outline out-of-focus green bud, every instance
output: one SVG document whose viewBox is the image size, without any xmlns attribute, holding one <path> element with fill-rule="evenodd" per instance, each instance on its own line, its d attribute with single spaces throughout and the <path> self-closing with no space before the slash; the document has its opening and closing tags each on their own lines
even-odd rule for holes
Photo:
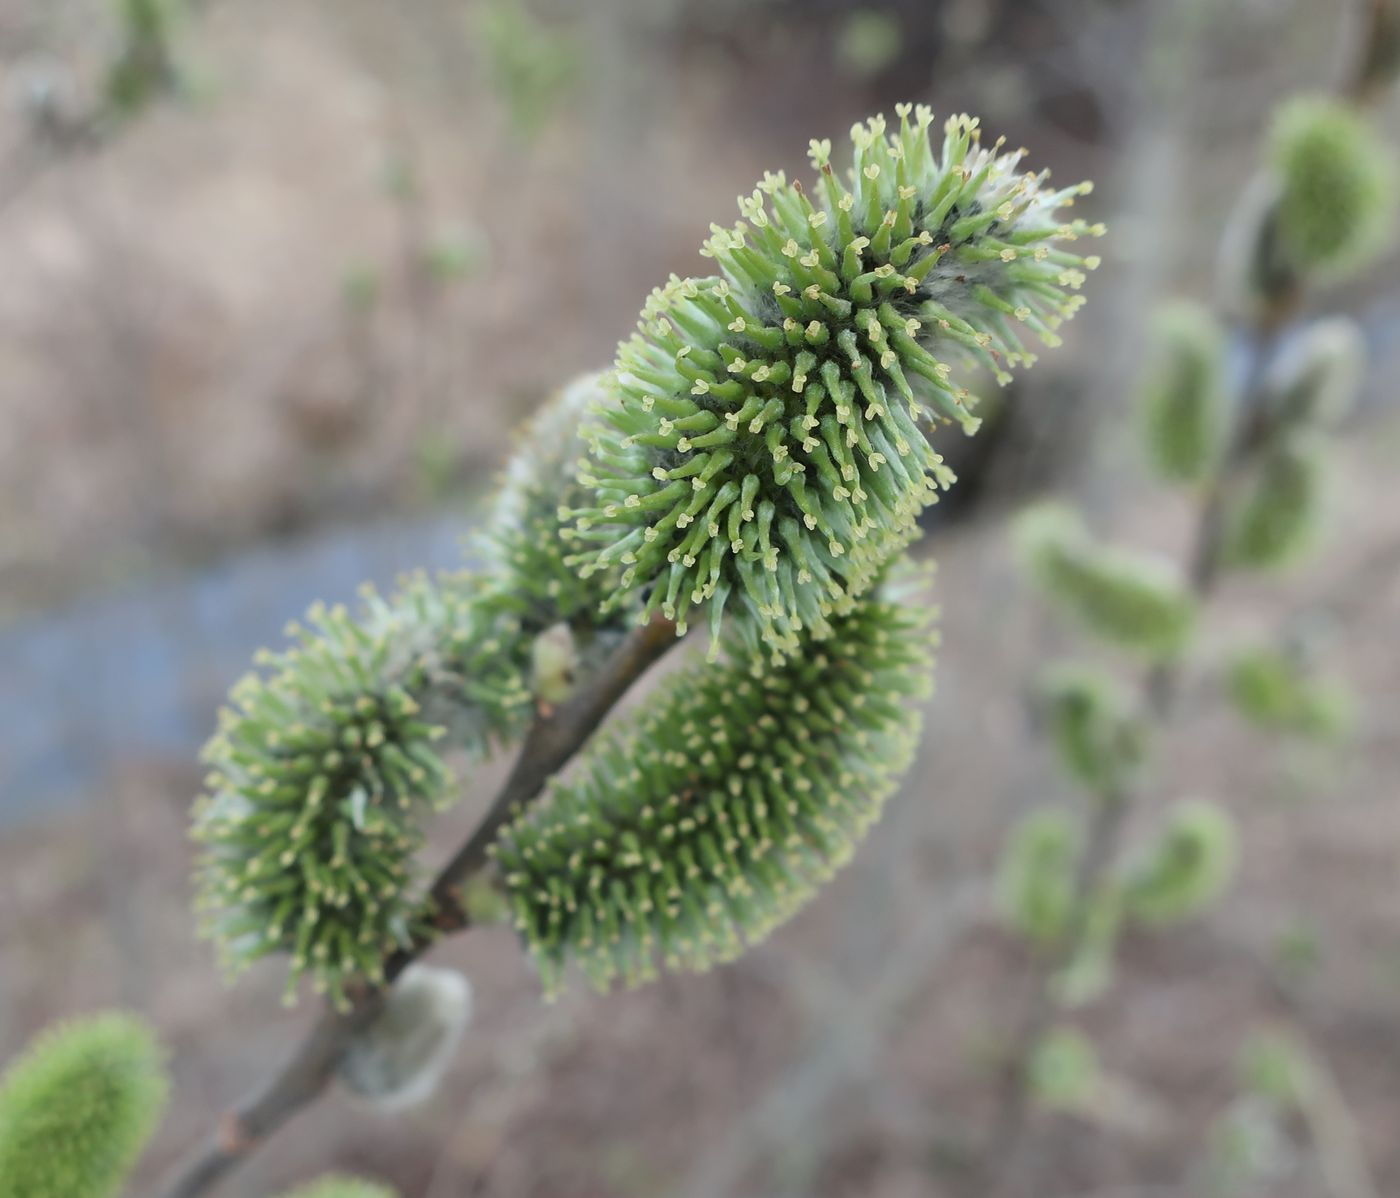
<svg viewBox="0 0 1400 1198">
<path fill-rule="evenodd" d="M 1063 765 L 1072 778 L 1095 793 L 1114 791 L 1139 764 L 1144 754 L 1146 732 L 1125 690 L 1110 676 L 1094 668 L 1073 663 L 1056 666 L 1045 673 L 1040 686 L 1051 734 Z"/>
<path fill-rule="evenodd" d="M 898 57 L 902 46 L 903 33 L 899 17 L 892 12 L 876 9 L 856 8 L 840 25 L 836 33 L 834 49 L 837 62 L 848 73 L 858 78 L 868 78 L 877 75 L 891 65 Z"/>
<path fill-rule="evenodd" d="M 1397 176 L 1393 153 L 1363 116 L 1344 102 L 1324 96 L 1301 96 L 1287 102 L 1276 115 L 1270 139 L 1269 160 L 1279 182 L 1278 231 L 1282 249 L 1304 274 L 1336 279 L 1351 274 L 1383 250 L 1394 229 Z"/>
<path fill-rule="evenodd" d="M 1261 646 L 1241 654 L 1230 664 L 1227 682 L 1230 696 L 1242 716 L 1259 727 L 1322 741 L 1336 740 L 1346 735 L 1354 721 L 1354 705 L 1350 694 L 1340 682 L 1315 677 L 1297 656 Z"/>
<path fill-rule="evenodd" d="M 1235 1198 L 1240 1194 L 1254 1193 L 1259 1184 L 1282 1179 L 1295 1164 L 1296 1151 L 1290 1143 L 1274 1105 L 1251 1095 L 1236 1100 L 1215 1120 L 1208 1133 L 1208 1152 L 1204 1167 L 1206 1194 L 1213 1198 Z"/>
<path fill-rule="evenodd" d="M 330 1176 L 319 1180 L 295 1191 L 285 1194 L 282 1198 L 397 1198 L 396 1192 L 381 1185 L 350 1177 Z"/>
<path fill-rule="evenodd" d="M 1012 831 L 1005 846 L 997 877 L 997 896 L 1005 920 L 1017 932 L 1039 947 L 1050 947 L 1058 943 L 1068 931 L 1073 909 L 1075 865 L 1080 847 L 1079 831 L 1069 814 L 1060 807 L 1046 807 L 1026 815 Z"/>
<path fill-rule="evenodd" d="M 1222 547 L 1222 561 L 1232 568 L 1263 570 L 1281 567 L 1295 562 L 1311 546 L 1319 521 L 1325 470 L 1325 447 L 1317 436 L 1300 432 L 1286 437 L 1264 451 L 1258 461 L 1245 468 L 1249 471 L 1228 515 Z"/>
<path fill-rule="evenodd" d="M 1041 504 L 1023 514 L 1017 522 L 1016 535 L 1029 574 L 1040 589 L 1088 632 L 1154 660 L 1174 658 L 1185 648 L 1194 624 L 1194 604 L 1175 564 L 1162 557 L 1095 545 L 1077 515 L 1060 504 Z"/>
<path fill-rule="evenodd" d="M 168 1086 L 160 1048 L 146 1025 L 124 1014 L 106 1014 L 55 1027 L 42 1034 L 0 1079 L 0 1198 L 110 1198 L 118 1192 L 158 1122 L 166 1100 Z"/>
<path fill-rule="evenodd" d="M 1164 479 L 1175 482 L 1199 482 L 1219 459 L 1224 436 L 1227 407 L 1223 383 L 1224 365 L 1224 336 L 1215 315 L 1197 303 L 1178 302 L 1159 312 L 1154 333 L 1154 343 L 1142 399 L 1145 442 L 1151 463 Z"/>
<path fill-rule="evenodd" d="M 1305 1105 L 1315 1085 L 1314 1066 L 1305 1047 L 1290 1033 L 1274 1030 L 1261 1030 L 1251 1034 L 1240 1052 L 1238 1067 L 1241 1084 L 1245 1089 L 1286 1109 L 1295 1109 Z"/>
<path fill-rule="evenodd" d="M 1269 369 L 1265 384 L 1274 418 L 1284 431 L 1305 427 L 1331 427 L 1341 422 L 1350 412 L 1356 401 L 1365 369 L 1366 349 L 1363 335 L 1355 321 L 1342 315 L 1315 321 L 1285 344 Z"/>
<path fill-rule="evenodd" d="M 1233 820 L 1221 806 L 1197 799 L 1177 803 L 1168 815 L 1155 843 L 1129 874 L 1123 891 L 1129 917 L 1146 924 L 1165 925 L 1188 919 L 1211 906 L 1233 880 L 1238 860 L 1237 836 Z"/>
<path fill-rule="evenodd" d="M 1071 961 L 1053 980 L 1053 993 L 1062 1007 L 1073 1008 L 1095 1000 L 1109 988 L 1114 978 L 1117 947 L 1124 916 L 1122 897 L 1116 884 L 1105 884 L 1089 899 L 1089 908 L 1084 917 L 1082 936 Z"/>
<path fill-rule="evenodd" d="M 1100 1072 L 1097 1054 L 1093 1045 L 1083 1033 L 1073 1027 L 1061 1026 L 1050 1030 L 1033 1049 L 1027 1070 L 1031 1093 L 1039 1104 L 1050 1110 L 1081 1110 L 1092 1100 L 1100 1082 Z"/>
</svg>

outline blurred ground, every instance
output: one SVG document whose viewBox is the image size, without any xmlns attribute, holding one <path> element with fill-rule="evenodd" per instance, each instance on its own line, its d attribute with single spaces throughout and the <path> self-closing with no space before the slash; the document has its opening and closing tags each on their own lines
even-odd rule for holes
<svg viewBox="0 0 1400 1198">
<path fill-rule="evenodd" d="M 581 13 L 539 11 L 583 48 L 584 78 L 539 122 L 491 80 L 473 4 L 209 0 L 189 22 L 190 97 L 157 106 L 103 147 L 60 157 L 0 199 L 0 620 L 39 619 L 117 588 L 138 604 L 155 578 L 178 578 L 280 541 L 290 553 L 380 517 L 437 522 L 484 487 L 520 417 L 563 378 L 606 360 L 651 284 L 697 267 L 694 245 L 764 168 L 803 170 L 804 145 L 906 95 L 977 111 L 1065 178 L 1097 177 L 1096 211 L 1114 219 L 1113 253 L 1068 346 L 1029 377 L 1013 402 L 1050 420 L 1029 443 L 1033 462 L 1062 457 L 1108 528 L 1165 548 L 1181 544 L 1183 512 L 1140 487 L 1121 417 L 1147 299 L 1168 285 L 1208 292 L 1219 226 L 1277 94 L 1334 77 L 1342 45 L 1335 8 L 1281 0 L 1163 6 L 1045 2 L 894 4 L 904 48 L 868 69 L 879 38 L 851 32 L 839 4 L 755 6 L 601 3 Z M 478 987 L 478 1020 L 440 1097 L 402 1120 L 381 1119 L 340 1095 L 301 1119 L 224 1192 L 258 1198 L 332 1165 L 386 1178 L 411 1198 L 732 1194 L 963 1197 L 986 1122 L 996 1050 L 1016 1014 L 1025 962 L 986 914 L 985 880 L 1009 819 L 1059 788 L 1021 704 L 1026 677 L 1056 637 L 1015 582 L 995 501 L 990 516 L 937 536 L 946 645 L 919 770 L 850 870 L 792 926 L 732 968 L 603 1000 L 579 993 L 546 1010 L 507 932 L 487 931 L 441 949 Z M 1130 1183 L 1189 1198 L 1209 1125 L 1233 1096 L 1233 1053 L 1260 1019 L 1300 1019 L 1328 1061 L 1357 1122 L 1380 1195 L 1400 1193 L 1396 1014 L 1400 1001 L 1400 819 L 1396 815 L 1400 510 L 1391 501 L 1400 433 L 1385 384 L 1396 353 L 1395 261 L 1336 302 L 1363 319 L 1375 352 L 1368 415 L 1343 448 L 1329 550 L 1300 576 L 1229 590 L 1210 627 L 1217 644 L 1318 611 L 1325 659 L 1364 697 L 1359 739 L 1333 755 L 1298 755 L 1240 727 L 1200 677 L 1158 752 L 1172 779 L 1155 801 L 1190 792 L 1223 798 L 1247 824 L 1245 872 L 1236 900 L 1211 922 L 1129 943 L 1118 986 L 1076 1020 L 1098 1040 L 1120 1098 L 1095 1117 L 1040 1120 L 1044 1198 L 1121 1194 Z M 172 1048 L 178 1098 L 133 1192 L 139 1193 L 286 1049 L 307 1015 L 280 1013 L 274 969 L 225 992 L 188 916 L 187 802 L 200 782 L 190 747 L 105 756 L 79 807 L 7 825 L 0 793 L 0 1060 L 52 1017 L 114 1003 L 147 1012 Z M 42 56 L 72 47 L 80 79 L 104 36 L 78 0 L 49 5 L 0 0 L 0 58 L 7 95 Z M 1073 397 L 1109 429 L 1092 459 L 1060 435 Z M 1268 1198 L 1315 1198 L 1324 1191 L 1307 1155 Z M 24 119 L 12 104 L 0 128 L 0 172 L 24 158 Z M 1321 956 L 1300 970 L 1279 950 L 1303 928 Z M 989 502 L 1031 468 L 1018 456 L 999 464 Z M 1165 12 L 1206 14 L 1183 32 Z"/>
</svg>

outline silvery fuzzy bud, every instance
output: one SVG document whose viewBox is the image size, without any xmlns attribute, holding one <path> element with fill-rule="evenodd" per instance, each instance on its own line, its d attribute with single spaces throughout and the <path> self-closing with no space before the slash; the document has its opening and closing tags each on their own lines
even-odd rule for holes
<svg viewBox="0 0 1400 1198">
<path fill-rule="evenodd" d="M 457 971 L 415 964 L 404 971 L 386 997 L 382 1011 L 370 1025 L 354 1033 L 338 1067 L 339 1077 L 346 1086 L 384 1110 L 397 1110 L 416 1105 L 431 1097 L 449 1065 L 472 1014 L 472 989 L 466 977 Z"/>
</svg>

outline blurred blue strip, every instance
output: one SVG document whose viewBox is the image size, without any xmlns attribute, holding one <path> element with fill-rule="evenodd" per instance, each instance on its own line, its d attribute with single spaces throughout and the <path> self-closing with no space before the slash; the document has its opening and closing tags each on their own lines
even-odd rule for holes
<svg viewBox="0 0 1400 1198">
<path fill-rule="evenodd" d="M 38 818 L 82 800 L 97 799 L 108 772 L 123 762 L 153 757 L 190 761 L 213 727 L 215 712 L 230 684 L 248 668 L 251 655 L 261 646 L 282 644 L 284 626 L 317 599 L 353 604 L 358 586 L 367 579 L 387 588 L 405 570 L 451 568 L 463 563 L 464 520 L 456 515 L 330 531 L 310 540 L 257 550 L 184 580 L 164 581 L 143 591 L 85 600 L 65 610 L 0 627 L 0 824 Z"/>
</svg>

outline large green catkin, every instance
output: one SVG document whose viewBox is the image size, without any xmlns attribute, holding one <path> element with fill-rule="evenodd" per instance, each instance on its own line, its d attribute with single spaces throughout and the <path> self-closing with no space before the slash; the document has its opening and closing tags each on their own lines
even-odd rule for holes
<svg viewBox="0 0 1400 1198">
<path fill-rule="evenodd" d="M 0 1079 L 0 1198 L 112 1198 L 119 1190 L 160 1119 L 168 1092 L 162 1053 L 149 1029 L 140 1021 L 122 1014 L 105 1014 L 61 1025 L 44 1032 Z"/>
<path fill-rule="evenodd" d="M 627 729 L 589 748 L 574 779 L 558 784 L 503 831 L 493 850 L 515 913 L 516 926 L 538 966 L 547 994 L 560 991 L 567 962 L 574 958 L 600 990 L 620 980 L 633 985 L 656 976 L 657 959 L 671 970 L 698 970 L 732 958 L 791 916 L 852 852 L 911 761 L 931 670 L 933 639 L 925 611 L 869 595 L 834 623 L 831 636 L 777 666 L 757 667 L 747 659 L 689 669 L 663 683 L 663 690 Z"/>
<path fill-rule="evenodd" d="M 1270 162 L 1278 181 L 1278 234 L 1282 250 L 1300 272 L 1331 278 L 1344 277 L 1382 250 L 1392 233 L 1396 207 L 1397 173 L 1393 154 L 1360 113 L 1339 100 L 1321 96 L 1301 96 L 1284 104 L 1276 115 L 1270 139 Z"/>
<path fill-rule="evenodd" d="M 289 997 L 302 974 L 342 1003 L 344 980 L 355 973 L 378 979 L 383 958 L 423 929 L 411 861 L 421 842 L 420 820 L 452 799 L 452 774 L 439 753 L 439 741 L 479 753 L 517 724 L 530 699 L 523 681 L 472 606 L 472 579 L 463 575 L 411 581 L 391 600 L 366 589 L 359 619 L 343 608 L 313 608 L 309 627 L 294 626 L 295 647 L 261 656 L 262 672 L 248 675 L 233 690 L 218 732 L 205 748 L 208 794 L 196 805 L 194 836 L 206 846 L 200 863 L 198 906 L 232 973 L 269 952 L 290 953 Z"/>
<path fill-rule="evenodd" d="M 232 972 L 271 952 L 290 954 L 289 998 L 303 974 L 340 1003 L 351 974 L 378 981 L 384 957 L 429 930 L 413 868 L 424 816 L 454 800 L 454 779 L 441 754 L 451 748 L 477 759 L 522 733 L 536 707 L 565 699 L 578 672 L 590 669 L 623 635 L 630 609 L 598 610 L 616 577 L 603 570 L 583 581 L 564 563 L 572 530 L 560 524 L 559 507 L 576 496 L 571 470 L 582 448 L 578 432 L 580 414 L 596 396 L 596 376 L 586 376 L 557 396 L 527 429 L 480 536 L 481 573 L 414 578 L 389 600 L 366 590 L 361 613 L 317 607 L 292 650 L 261 657 L 261 669 L 236 685 L 218 733 L 206 748 L 208 794 L 196 807 L 195 837 L 206 845 L 199 871 L 199 907 Z"/>
<path fill-rule="evenodd" d="M 1159 313 L 1154 336 L 1155 345 L 1141 401 L 1145 441 L 1149 459 L 1161 477 L 1171 482 L 1196 482 L 1202 479 L 1220 457 L 1227 411 L 1224 387 L 1224 334 L 1217 320 L 1206 308 L 1196 303 L 1178 302 Z"/>
<path fill-rule="evenodd" d="M 1258 462 L 1252 465 L 1229 511 L 1222 548 L 1222 561 L 1234 568 L 1264 570 L 1282 567 L 1296 562 L 1312 545 L 1318 528 L 1326 463 L 1326 450 L 1319 437 L 1305 431 L 1283 437 L 1280 442 L 1268 448 Z"/>
<path fill-rule="evenodd" d="M 1194 626 L 1194 603 L 1175 566 L 1164 558 L 1096 545 L 1075 513 L 1061 504 L 1045 503 L 1028 510 L 1017 520 L 1016 537 L 1025 566 L 1036 585 L 1089 633 L 1152 659 L 1168 659 L 1181 654 Z"/>
<path fill-rule="evenodd" d="M 607 402 L 598 407 L 590 457 L 580 473 L 592 496 L 574 512 L 586 549 L 577 558 L 583 572 L 621 564 L 619 596 L 645 595 L 644 617 L 658 610 L 684 627 L 691 607 L 705 609 L 716 632 L 727 607 L 751 650 L 763 648 L 776 657 L 796 651 L 803 633 L 822 635 L 914 535 L 917 514 L 954 480 L 931 441 L 931 423 L 952 423 L 973 432 L 972 398 L 954 367 L 972 361 L 1006 381 L 1008 367 L 1032 361 L 1017 328 L 1055 345 L 1057 326 L 1080 306 L 1076 290 L 1098 260 L 1069 252 L 1062 244 L 1102 230 L 1061 214 L 1089 185 L 1049 190 L 1045 175 L 1019 171 L 1022 154 L 982 145 L 976 119 L 950 118 L 940 149 L 930 145 L 931 112 L 901 104 L 894 133 L 880 117 L 853 128 L 854 161 L 847 185 L 832 166 L 830 142 L 812 142 L 810 158 L 821 175 L 812 191 L 771 173 L 739 204 L 743 220 L 729 229 L 716 226 L 702 251 L 719 271 L 709 278 L 673 278 L 649 297 L 634 337 L 620 346 Z"/>
</svg>

